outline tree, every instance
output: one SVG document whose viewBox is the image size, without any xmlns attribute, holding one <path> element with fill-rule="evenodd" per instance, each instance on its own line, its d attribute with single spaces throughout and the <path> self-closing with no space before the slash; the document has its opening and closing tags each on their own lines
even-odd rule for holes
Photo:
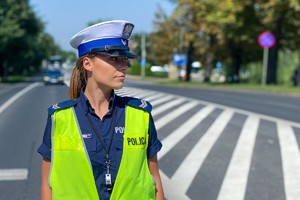
<svg viewBox="0 0 300 200">
<path fill-rule="evenodd" d="M 0 34 L 0 77 L 6 77 L 9 68 L 14 73 L 22 73 L 31 70 L 38 69 L 42 60 L 46 58 L 52 53 L 56 51 L 60 51 L 60 49 L 54 42 L 51 36 L 44 32 L 44 24 L 37 17 L 30 6 L 28 0 L 16 1 L 18 0 L 2 0 L 0 3 L 0 27 L 1 25 Z"/>
<path fill-rule="evenodd" d="M 194 58 L 194 56 L 202 58 L 203 63 L 205 63 L 205 81 L 209 81 L 212 69 L 214 68 L 215 62 L 219 59 L 218 56 L 223 55 L 219 53 L 224 49 L 224 30 L 227 25 L 235 22 L 235 12 L 241 8 L 238 6 L 233 4 L 232 0 L 226 0 L 222 1 L 214 0 L 205 0 L 201 1 L 193 0 L 177 0 L 177 5 L 176 11 L 173 13 L 184 28 L 185 32 L 185 39 L 189 50 L 188 59 L 189 57 L 187 68 L 187 81 L 191 80 L 189 75 L 191 66 L 190 67 L 191 62 Z M 195 49 L 196 52 L 192 51 L 189 49 Z"/>
<path fill-rule="evenodd" d="M 279 1 L 275 0 L 271 0 L 267 1 L 258 1 L 257 6 L 257 15 L 259 15 L 264 29 L 270 31 L 274 34 L 276 39 L 276 43 L 274 47 L 270 49 L 269 57 L 268 61 L 267 80 L 267 84 L 277 84 L 277 73 L 278 51 L 281 49 L 287 48 L 288 49 L 295 49 L 299 48 L 300 44 L 299 36 L 300 30 L 300 5 L 299 1 L 295 0 L 283 0 Z"/>
<path fill-rule="evenodd" d="M 170 62 L 171 59 L 174 52 L 179 51 L 179 34 L 178 27 L 180 26 L 174 18 L 170 17 L 168 17 L 161 7 L 158 6 L 158 10 L 155 15 L 156 17 L 155 21 L 153 23 L 155 28 L 155 32 L 151 33 L 149 40 L 151 41 L 150 46 L 151 51 L 148 55 L 149 59 L 156 65 L 163 65 Z"/>
<path fill-rule="evenodd" d="M 169 19 L 161 23 L 161 31 L 166 30 L 175 23 L 178 27 L 172 28 L 173 32 L 169 32 L 172 36 L 184 29 L 185 46 L 193 45 L 194 52 L 190 51 L 194 56 L 201 59 L 205 65 L 206 71 L 205 80 L 208 81 L 210 76 L 211 71 L 216 61 L 221 60 L 229 64 L 229 75 L 235 78 L 235 82 L 239 80 L 239 73 L 241 65 L 250 62 L 256 61 L 260 59 L 262 51 L 257 42 L 258 35 L 265 30 L 269 30 L 275 34 L 277 41 L 276 45 L 270 51 L 270 55 L 267 79 L 268 83 L 276 83 L 277 63 L 278 51 L 283 48 L 294 49 L 299 48 L 300 44 L 299 40 L 300 14 L 300 3 L 296 0 L 269 0 L 265 1 L 259 0 L 225 0 L 221 1 L 213 0 L 171 0 L 176 3 L 177 7 L 171 17 L 172 21 L 176 21 L 169 26 L 167 23 Z M 193 56 L 188 56 L 191 60 Z"/>
</svg>

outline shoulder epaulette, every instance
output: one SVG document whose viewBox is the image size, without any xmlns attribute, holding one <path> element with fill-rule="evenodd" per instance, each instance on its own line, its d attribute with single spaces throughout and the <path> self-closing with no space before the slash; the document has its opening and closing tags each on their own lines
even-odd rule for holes
<svg viewBox="0 0 300 200">
<path fill-rule="evenodd" d="M 48 110 L 49 113 L 52 114 L 56 111 L 61 109 L 70 107 L 76 104 L 77 103 L 76 99 L 70 99 L 72 100 L 68 100 L 61 102 L 57 103 L 49 107 Z"/>
<path fill-rule="evenodd" d="M 126 104 L 127 105 L 131 106 L 138 109 L 144 110 L 150 113 L 152 110 L 152 106 L 148 101 L 141 99 L 130 97 L 124 97 Z"/>
</svg>

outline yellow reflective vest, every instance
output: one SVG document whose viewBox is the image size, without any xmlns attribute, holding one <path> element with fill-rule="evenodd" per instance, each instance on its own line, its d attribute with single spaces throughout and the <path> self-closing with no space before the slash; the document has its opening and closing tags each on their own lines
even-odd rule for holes
<svg viewBox="0 0 300 200">
<path fill-rule="evenodd" d="M 51 168 L 49 178 L 49 183 L 52 190 L 52 200 L 100 200 L 97 190 L 90 160 L 84 142 L 73 106 L 59 110 L 55 111 L 52 115 L 52 149 Z M 155 186 L 148 167 L 146 150 L 147 152 L 148 141 L 149 113 L 145 111 L 130 106 L 126 106 L 125 122 L 125 126 L 122 158 L 117 176 L 113 188 L 110 200 L 131 200 L 135 199 L 142 200 L 155 200 Z"/>
</svg>

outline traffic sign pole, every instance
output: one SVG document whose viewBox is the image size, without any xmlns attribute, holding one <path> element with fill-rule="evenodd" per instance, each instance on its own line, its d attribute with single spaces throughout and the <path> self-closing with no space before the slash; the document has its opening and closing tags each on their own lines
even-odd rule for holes
<svg viewBox="0 0 300 200">
<path fill-rule="evenodd" d="M 142 53 L 141 58 L 142 56 L 141 63 L 141 77 L 144 78 L 145 76 L 145 72 L 146 56 L 146 37 L 145 33 L 143 33 L 141 39 L 141 55 Z"/>
<path fill-rule="evenodd" d="M 268 58 L 269 48 L 273 47 L 275 44 L 276 40 L 273 34 L 269 32 L 264 32 L 259 35 L 258 40 L 259 45 L 264 48 L 263 57 L 263 64 L 262 73 L 261 84 L 264 86 L 266 84 L 267 68 L 268 62 Z"/>
<path fill-rule="evenodd" d="M 266 85 L 266 80 L 267 70 L 268 58 L 269 48 L 264 48 L 263 57 L 263 68 L 262 73 L 261 84 L 262 86 Z"/>
</svg>

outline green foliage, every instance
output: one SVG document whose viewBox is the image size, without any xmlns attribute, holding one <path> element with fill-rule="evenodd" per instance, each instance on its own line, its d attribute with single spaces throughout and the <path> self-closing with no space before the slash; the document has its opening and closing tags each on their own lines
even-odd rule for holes
<svg viewBox="0 0 300 200">
<path fill-rule="evenodd" d="M 168 77 L 168 72 L 152 72 L 151 75 L 153 77 L 157 77 L 164 78 Z"/>
<path fill-rule="evenodd" d="M 138 62 L 134 62 L 130 65 L 132 66 L 128 69 L 128 74 L 135 75 L 140 75 L 141 73 L 141 67 L 139 63 Z"/>
<path fill-rule="evenodd" d="M 278 83 L 281 84 L 292 84 L 292 82 L 291 78 L 293 74 L 295 69 L 299 66 L 299 57 L 298 53 L 290 50 L 286 50 L 284 51 L 280 51 L 279 56 L 279 61 L 278 66 L 279 66 L 277 74 L 278 78 Z"/>
<path fill-rule="evenodd" d="M 132 62 L 131 66 L 128 70 L 128 74 L 133 75 L 137 75 L 137 76 L 141 75 L 141 65 L 137 62 Z M 145 66 L 145 76 L 151 76 L 150 65 L 148 62 Z"/>
<path fill-rule="evenodd" d="M 234 74 L 243 75 L 239 78 L 244 82 L 260 83 L 261 79 L 262 54 L 264 50 L 258 45 L 257 38 L 260 33 L 267 30 L 272 32 L 277 38 L 277 45 L 269 55 L 272 61 L 277 60 L 269 68 L 269 72 L 275 73 L 280 84 L 289 84 L 293 70 L 299 65 L 300 53 L 300 2 L 296 0 L 221 0 L 169 0 L 178 6 L 169 17 L 159 6 L 153 23 L 155 31 L 146 35 L 147 64 L 145 70 L 145 76 L 165 76 L 165 74 L 151 74 L 150 65 L 163 65 L 172 62 L 172 57 L 175 52 L 186 53 L 189 44 L 193 43 L 192 59 L 201 62 L 206 69 L 206 73 L 208 77 L 216 62 L 221 61 L 224 65 L 224 71 L 229 76 Z M 10 74 L 21 74 L 39 70 L 42 60 L 58 54 L 62 56 L 64 60 L 75 61 L 77 57 L 75 52 L 63 52 L 53 39 L 44 29 L 44 24 L 33 11 L 29 4 L 29 0 L 0 0 L 0 77 Z M 129 70 L 129 74 L 141 75 L 141 68 L 139 63 L 141 52 L 141 37 L 144 32 L 133 35 L 130 45 L 131 50 L 137 54 L 136 61 Z M 98 20 L 89 24 L 97 23 L 105 20 Z"/>
<path fill-rule="evenodd" d="M 162 62 L 158 64 L 167 63 L 167 58 L 171 58 L 172 54 L 177 51 L 187 52 L 187 46 L 190 41 L 194 41 L 194 59 L 200 61 L 204 64 L 208 77 L 216 62 L 221 61 L 226 64 L 226 71 L 228 75 L 238 75 L 247 71 L 251 71 L 251 82 L 257 82 L 261 79 L 259 70 L 256 70 L 256 66 L 261 65 L 262 49 L 257 43 L 258 35 L 264 31 L 270 31 L 275 35 L 277 40 L 275 48 L 269 53 L 269 66 L 268 73 L 277 75 L 278 79 L 278 83 L 289 81 L 288 78 L 290 71 L 285 68 L 282 68 L 280 52 L 288 50 L 295 50 L 299 51 L 300 41 L 300 2 L 296 0 L 268 0 L 264 1 L 258 0 L 253 1 L 247 0 L 225 0 L 221 1 L 215 0 L 172 0 L 177 6 L 171 16 L 166 16 L 159 9 L 155 23 L 157 30 L 153 35 L 152 40 L 152 51 L 157 53 L 156 58 Z M 165 59 L 160 59 L 162 51 Z"/>
<path fill-rule="evenodd" d="M 18 0 L 1 0 L 0 5 L 0 77 L 8 76 L 8 73 L 13 74 L 19 74 L 26 73 L 30 71 L 38 71 L 40 68 L 41 61 L 53 54 L 60 52 L 60 48 L 55 43 L 52 36 L 44 32 L 44 24 L 35 14 L 29 4 L 28 0 L 16 1 Z"/>
</svg>

